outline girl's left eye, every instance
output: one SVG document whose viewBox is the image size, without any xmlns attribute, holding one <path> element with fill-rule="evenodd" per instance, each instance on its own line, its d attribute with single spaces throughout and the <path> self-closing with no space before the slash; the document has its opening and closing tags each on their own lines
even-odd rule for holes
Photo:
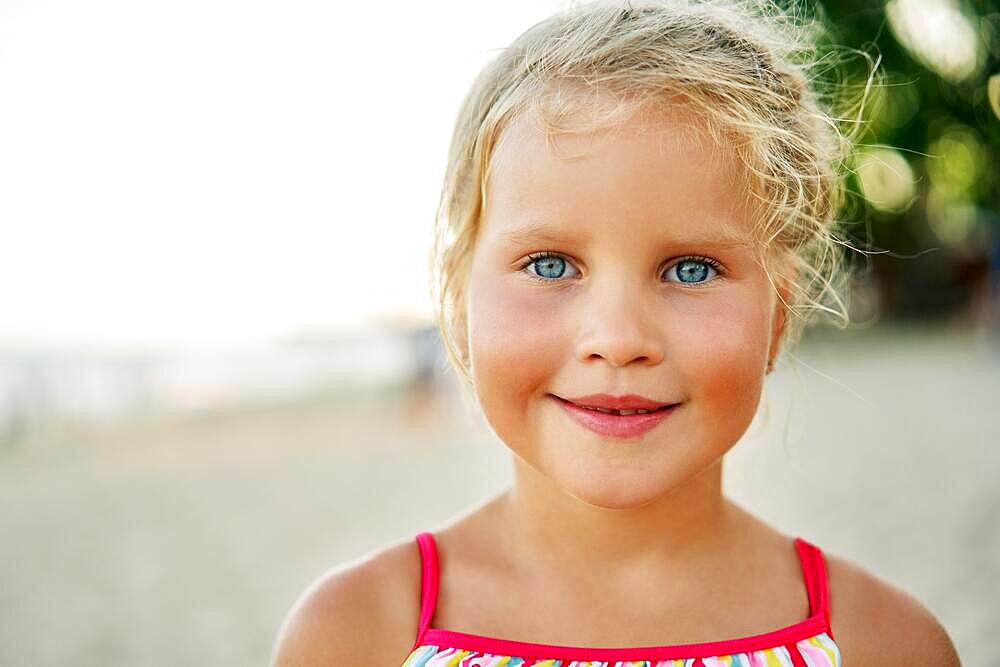
<svg viewBox="0 0 1000 667">
<path fill-rule="evenodd" d="M 720 273 L 720 265 L 716 260 L 706 257 L 700 256 L 684 257 L 674 264 L 667 270 L 669 275 L 672 271 L 678 278 L 678 282 L 686 284 L 701 284 L 709 281 L 709 276 L 713 273 L 717 275 Z"/>
<path fill-rule="evenodd" d="M 702 256 L 689 256 L 680 259 L 667 269 L 667 275 L 673 274 L 678 278 L 667 282 L 676 282 L 693 285 L 704 283 L 720 273 L 721 265 L 714 259 Z M 533 255 L 529 255 L 527 261 L 519 268 L 523 271 L 532 266 L 536 267 L 537 273 L 528 272 L 529 277 L 542 282 L 553 282 L 564 276 L 567 266 L 572 266 L 565 258 L 554 253 L 544 252 Z"/>
</svg>

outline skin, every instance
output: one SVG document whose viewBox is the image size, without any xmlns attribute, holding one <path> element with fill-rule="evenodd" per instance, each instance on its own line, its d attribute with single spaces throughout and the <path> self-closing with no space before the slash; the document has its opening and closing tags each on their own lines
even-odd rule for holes
<svg viewBox="0 0 1000 667">
<path fill-rule="evenodd" d="M 751 636 L 796 624 L 810 613 L 793 540 L 732 503 L 721 492 L 722 459 L 748 428 L 759 401 L 767 362 L 777 354 L 783 318 L 777 295 L 748 242 L 752 219 L 736 195 L 742 186 L 736 159 L 696 132 L 694 119 L 666 114 L 636 117 L 616 130 L 559 138 L 553 154 L 533 118 L 524 115 L 506 130 L 493 158 L 486 208 L 467 282 L 467 336 L 474 388 L 484 415 L 513 456 L 513 487 L 436 530 L 441 580 L 431 627 L 535 643 L 613 647 L 675 645 Z M 420 612 L 421 558 L 414 540 L 408 539 L 327 572 L 303 593 L 283 623 L 271 664 L 280 667 L 344 664 L 401 664 L 412 648 Z M 952 642 L 936 618 L 918 600 L 825 549 L 830 595 L 830 622 L 845 665 L 960 665 Z M 574 396 L 598 392 L 641 395 L 682 405 L 645 436 L 626 441 L 599 436 L 573 423 L 551 395 Z M 673 268 L 687 254 L 712 257 L 723 267 L 696 285 L 682 283 Z M 525 268 L 527 254 L 554 252 L 567 259 L 545 273 L 553 282 L 533 281 L 541 262 Z M 529 222 L 546 225 L 550 239 L 530 238 L 514 231 Z M 710 240 L 722 232 L 730 239 L 723 245 Z"/>
<path fill-rule="evenodd" d="M 508 128 L 493 157 L 485 211 L 469 274 L 467 321 L 471 372 L 476 394 L 486 419 L 514 456 L 514 483 L 502 513 L 515 538 L 555 571 L 607 572 L 630 580 L 654 563 L 666 570 L 701 557 L 726 538 L 729 516 L 721 492 L 722 457 L 748 428 L 758 405 L 768 359 L 776 354 L 783 318 L 775 290 L 758 261 L 751 240 L 753 220 L 740 194 L 741 172 L 735 156 L 715 146 L 690 117 L 640 115 L 612 131 L 560 136 L 552 152 L 534 116 L 522 116 Z M 635 440 L 602 437 L 572 422 L 553 395 L 572 397 L 598 392 L 643 395 L 664 403 L 682 403 L 657 427 Z M 690 255 L 708 256 L 722 265 L 699 282 L 684 283 L 675 269 L 679 260 Z M 550 282 L 538 282 L 539 263 L 524 268 L 529 253 L 556 252 L 566 261 L 545 273 Z M 526 235 L 518 230 L 532 224 L 545 227 L 547 239 Z M 705 270 L 705 264 L 687 265 L 688 270 Z"/>
</svg>

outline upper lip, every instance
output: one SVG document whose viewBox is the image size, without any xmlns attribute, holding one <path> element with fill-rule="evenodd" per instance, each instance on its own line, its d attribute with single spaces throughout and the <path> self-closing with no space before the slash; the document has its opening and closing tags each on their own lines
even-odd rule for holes
<svg viewBox="0 0 1000 667">
<path fill-rule="evenodd" d="M 633 410 L 637 409 L 654 410 L 672 403 L 650 399 L 640 395 L 632 394 L 617 396 L 601 393 L 563 399 L 580 406 L 620 410 Z"/>
</svg>

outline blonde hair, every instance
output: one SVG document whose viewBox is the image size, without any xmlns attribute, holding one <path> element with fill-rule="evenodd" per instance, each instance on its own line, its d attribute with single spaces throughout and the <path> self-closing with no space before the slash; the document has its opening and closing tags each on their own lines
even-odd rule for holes
<svg viewBox="0 0 1000 667">
<path fill-rule="evenodd" d="M 464 100 L 456 120 L 435 224 L 431 263 L 432 299 L 447 359 L 468 386 L 472 383 L 468 352 L 465 286 L 484 206 L 491 159 L 502 131 L 521 115 L 534 110 L 544 119 L 549 136 L 569 130 L 559 123 L 591 103 L 579 91 L 609 90 L 618 104 L 583 127 L 578 121 L 572 128 L 587 131 L 613 125 L 634 111 L 676 99 L 706 121 L 714 139 L 731 146 L 750 178 L 747 196 L 760 216 L 755 231 L 760 261 L 776 290 L 778 281 L 786 287 L 788 298 L 778 295 L 787 314 L 780 347 L 796 344 L 805 327 L 821 313 L 832 315 L 841 328 L 850 320 L 841 291 L 849 278 L 842 256 L 842 246 L 854 248 L 837 234 L 835 216 L 844 202 L 844 185 L 841 168 L 853 148 L 853 132 L 842 130 L 840 120 L 821 104 L 819 76 L 831 63 L 816 57 L 816 42 L 823 33 L 822 23 L 792 9 L 783 11 L 767 0 L 671 0 L 622 4 L 599 1 L 570 7 L 529 28 L 481 71 Z M 871 82 L 870 76 L 860 103 L 862 108 Z"/>
</svg>

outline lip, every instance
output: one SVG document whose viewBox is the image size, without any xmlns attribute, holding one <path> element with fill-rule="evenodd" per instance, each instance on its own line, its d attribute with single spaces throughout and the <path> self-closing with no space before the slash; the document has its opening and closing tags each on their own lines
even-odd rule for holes
<svg viewBox="0 0 1000 667">
<path fill-rule="evenodd" d="M 623 416 L 604 413 L 579 406 L 574 403 L 553 395 L 553 397 L 575 422 L 591 431 L 603 436 L 621 439 L 635 439 L 646 433 L 658 425 L 671 413 L 677 408 L 679 404 L 669 405 L 649 413 Z"/>
<path fill-rule="evenodd" d="M 629 394 L 621 396 L 614 396 L 602 393 L 562 399 L 581 406 L 597 407 L 620 410 L 632 410 L 637 409 L 654 410 L 671 403 L 667 401 L 658 401 L 634 394 Z"/>
</svg>

